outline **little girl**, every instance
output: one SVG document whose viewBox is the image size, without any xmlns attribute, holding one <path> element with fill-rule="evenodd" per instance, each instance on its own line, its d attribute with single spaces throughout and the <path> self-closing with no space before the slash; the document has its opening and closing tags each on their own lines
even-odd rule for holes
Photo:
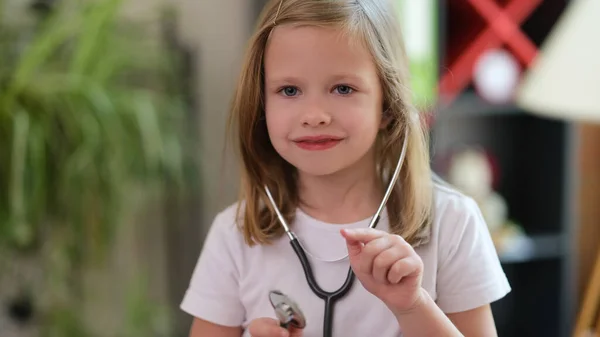
<svg viewBox="0 0 600 337">
<path fill-rule="evenodd" d="M 409 100 L 407 62 L 395 9 L 389 0 L 272 0 L 265 7 L 245 59 L 230 113 L 242 165 L 242 199 L 216 216 L 180 308 L 194 316 L 190 337 L 228 337 L 323 336 L 324 304 L 309 288 L 303 269 L 265 192 L 265 185 L 306 252 L 317 282 L 324 291 L 335 291 L 344 283 L 350 267 L 357 278 L 349 292 L 334 305 L 333 336 L 496 336 L 496 332 L 489 304 L 511 291 L 479 209 L 473 200 L 433 180 L 429 165 L 426 131 Z M 304 329 L 281 328 L 268 298 L 271 290 L 278 290 L 295 300 L 307 319 Z M 406 141 L 405 162 L 376 229 L 368 229 Z"/>
</svg>

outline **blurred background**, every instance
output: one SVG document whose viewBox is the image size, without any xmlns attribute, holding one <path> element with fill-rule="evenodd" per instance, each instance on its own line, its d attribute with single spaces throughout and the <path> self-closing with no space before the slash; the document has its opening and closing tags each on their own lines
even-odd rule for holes
<svg viewBox="0 0 600 337">
<path fill-rule="evenodd" d="M 80 337 L 187 336 L 191 318 L 178 309 L 214 215 L 237 198 L 237 171 L 230 151 L 224 152 L 226 115 L 246 43 L 265 0 L 0 0 L 0 337 Z M 513 291 L 492 307 L 500 336 L 584 337 L 593 327 L 600 328 L 600 266 L 595 269 L 600 241 L 600 157 L 600 79 L 599 0 L 397 0 L 411 66 L 415 102 L 430 126 L 432 165 L 437 174 L 477 200 L 483 212 Z"/>
</svg>

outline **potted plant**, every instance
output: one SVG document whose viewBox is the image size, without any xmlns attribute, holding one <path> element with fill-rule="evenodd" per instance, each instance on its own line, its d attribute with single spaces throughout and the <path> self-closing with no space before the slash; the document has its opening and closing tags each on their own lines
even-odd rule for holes
<svg viewBox="0 0 600 337">
<path fill-rule="evenodd" d="M 105 247 L 112 241 L 116 227 L 126 225 L 124 212 L 135 203 L 135 197 L 177 186 L 189 185 L 187 173 L 194 172 L 193 157 L 188 155 L 190 139 L 183 127 L 186 108 L 174 51 L 164 46 L 164 39 L 144 26 L 119 18 L 121 0 L 75 1 L 47 1 L 35 19 L 13 21 L 0 0 L 0 271 L 0 300 L 16 318 L 24 320 L 34 317 L 39 331 L 47 335 L 66 337 L 86 335 L 85 324 L 78 313 L 80 273 L 85 266 L 101 260 Z M 12 298 L 2 298 L 3 291 L 12 293 Z"/>
</svg>

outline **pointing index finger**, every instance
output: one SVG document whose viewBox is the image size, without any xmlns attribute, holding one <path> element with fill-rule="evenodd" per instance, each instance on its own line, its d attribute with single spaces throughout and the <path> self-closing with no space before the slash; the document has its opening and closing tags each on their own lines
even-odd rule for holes
<svg viewBox="0 0 600 337">
<path fill-rule="evenodd" d="M 341 232 L 342 236 L 348 241 L 353 242 L 360 242 L 365 244 L 369 242 L 382 237 L 386 235 L 387 233 L 383 231 L 375 229 L 369 228 L 360 228 L 358 229 L 342 229 Z"/>
</svg>

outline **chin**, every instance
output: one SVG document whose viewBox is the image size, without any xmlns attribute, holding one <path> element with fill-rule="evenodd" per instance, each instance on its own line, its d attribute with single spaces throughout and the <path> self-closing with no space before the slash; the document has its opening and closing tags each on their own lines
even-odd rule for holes
<svg viewBox="0 0 600 337">
<path fill-rule="evenodd" d="M 300 173 L 312 176 L 331 176 L 346 169 L 352 165 L 352 161 L 347 162 L 347 160 L 339 160 L 342 158 L 335 158 L 332 156 L 329 157 L 319 158 L 283 158 L 297 169 Z"/>
<path fill-rule="evenodd" d="M 346 170 L 356 165 L 366 156 L 355 149 L 336 149 L 336 151 L 317 153 L 308 154 L 304 153 L 298 153 L 294 151 L 283 151 L 279 152 L 280 156 L 286 161 L 297 169 L 300 173 L 317 177 L 330 176 Z"/>
<path fill-rule="evenodd" d="M 303 164 L 305 165 L 299 164 L 293 164 L 297 169 L 301 173 L 305 175 L 321 177 L 324 176 L 330 176 L 344 169 L 338 165 L 326 165 L 310 163 Z"/>
</svg>

